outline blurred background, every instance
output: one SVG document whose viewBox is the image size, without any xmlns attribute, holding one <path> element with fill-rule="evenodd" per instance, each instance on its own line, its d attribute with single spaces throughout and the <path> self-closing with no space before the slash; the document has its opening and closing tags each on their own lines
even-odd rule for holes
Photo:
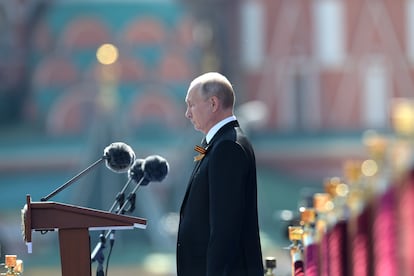
<svg viewBox="0 0 414 276">
<path fill-rule="evenodd" d="M 170 167 L 169 174 L 164 181 L 140 188 L 137 194 L 134 215 L 148 219 L 148 229 L 117 231 L 115 245 L 109 265 L 108 274 L 139 275 L 175 275 L 175 244 L 178 212 L 193 165 L 193 145 L 199 143 L 202 137 L 184 116 L 186 106 L 184 100 L 189 82 L 204 71 L 220 71 L 232 81 L 237 95 L 236 114 L 254 146 L 257 156 L 260 224 L 264 256 L 275 256 L 278 264 L 277 275 L 290 275 L 289 241 L 285 227 L 294 220 L 298 207 L 309 204 L 312 194 L 324 190 L 323 183 L 326 177 L 342 176 L 344 160 L 365 158 L 368 154 L 363 139 L 367 129 L 392 136 L 391 108 L 396 99 L 414 97 L 414 0 L 408 0 L 131 0 L 1 0 L 0 8 L 0 259 L 6 254 L 17 254 L 25 263 L 25 275 L 60 275 L 59 247 L 56 232 L 33 233 L 33 253 L 28 255 L 21 233 L 20 210 L 26 202 L 26 194 L 30 194 L 34 202 L 39 200 L 101 157 L 106 146 L 115 141 L 125 142 L 133 148 L 138 159 L 157 153 L 167 159 Z M 127 178 L 127 174 L 116 174 L 100 166 L 54 197 L 54 201 L 104 210 L 108 210 Z M 99 233 L 91 232 L 91 248 L 97 243 Z"/>
</svg>

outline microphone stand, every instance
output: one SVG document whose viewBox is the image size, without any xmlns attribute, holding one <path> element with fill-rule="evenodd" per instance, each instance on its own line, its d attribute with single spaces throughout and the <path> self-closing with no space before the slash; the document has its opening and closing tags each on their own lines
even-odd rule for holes
<svg viewBox="0 0 414 276">
<path fill-rule="evenodd" d="M 41 201 L 46 201 L 57 194 L 77 180 L 86 173 L 90 171 L 93 168 L 106 159 L 106 158 L 104 155 L 103 157 L 96 161 L 88 167 L 76 175 L 71 179 L 59 187 L 51 193 L 48 195 L 42 198 L 41 197 Z"/>
<path fill-rule="evenodd" d="M 95 257 L 98 263 L 96 275 L 99 276 L 104 276 L 103 265 L 104 260 L 104 256 L 101 250 L 105 248 L 106 236 L 105 238 L 103 233 L 99 235 L 100 240 L 99 244 L 101 245 L 98 253 L 95 253 L 98 255 Z"/>
<path fill-rule="evenodd" d="M 135 193 L 145 178 L 145 176 L 140 179 L 140 180 L 134 189 L 129 194 L 126 201 L 124 199 L 124 193 L 133 178 L 130 178 L 116 197 L 116 199 L 108 212 L 112 212 L 115 208 L 117 204 L 120 206 L 116 212 L 116 214 L 123 214 L 126 212 L 133 212 L 135 208 L 135 201 L 136 197 Z M 114 230 L 108 230 L 104 236 L 104 230 L 100 236 L 100 241 L 95 247 L 91 255 L 91 261 L 93 262 L 96 260 L 98 264 L 96 276 L 104 276 L 103 267 L 103 263 L 105 259 L 103 254 L 103 250 L 105 246 L 106 241 L 111 234 L 114 234 Z M 111 246 L 113 246 L 114 240 L 114 235 L 112 235 L 111 242 Z M 130 208 L 126 210 L 125 209 L 128 203 L 130 204 Z"/>
</svg>

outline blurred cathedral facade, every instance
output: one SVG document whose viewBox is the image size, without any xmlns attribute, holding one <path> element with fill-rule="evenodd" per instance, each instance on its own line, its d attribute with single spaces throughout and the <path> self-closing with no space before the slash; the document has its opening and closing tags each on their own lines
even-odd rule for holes
<svg viewBox="0 0 414 276">
<path fill-rule="evenodd" d="M 369 128 L 386 129 L 390 127 L 390 104 L 395 97 L 412 97 L 413 83 L 412 76 L 414 51 L 413 2 L 409 0 L 346 1 L 336 0 L 293 1 L 239 0 L 226 1 L 214 0 L 208 5 L 200 1 L 86 1 L 23 1 L 3 1 L 1 6 L 2 36 L 0 43 L 3 57 L 1 61 L 2 97 L 17 105 L 15 109 L 5 105 L 3 119 L 16 117 L 23 121 L 37 124 L 47 132 L 61 135 L 83 133 L 90 123 L 93 101 L 102 82 L 97 74 L 99 65 L 95 57 L 96 49 L 104 43 L 114 43 L 119 49 L 117 84 L 118 99 L 128 121 L 133 127 L 143 123 L 141 112 L 148 118 L 154 117 L 168 126 L 180 127 L 182 119 L 182 100 L 188 81 L 202 71 L 217 70 L 229 75 L 241 95 L 239 104 L 253 100 L 262 101 L 269 112 L 264 130 L 274 132 L 294 132 L 353 131 Z M 217 6 L 223 11 L 214 16 Z"/>
</svg>

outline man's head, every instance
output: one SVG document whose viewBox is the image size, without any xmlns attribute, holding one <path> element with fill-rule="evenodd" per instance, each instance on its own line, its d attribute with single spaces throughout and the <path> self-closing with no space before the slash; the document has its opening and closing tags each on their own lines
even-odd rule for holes
<svg viewBox="0 0 414 276">
<path fill-rule="evenodd" d="M 225 76 L 215 72 L 209 72 L 211 73 L 206 73 L 194 79 L 191 83 L 189 87 L 185 101 L 187 105 L 185 116 L 190 119 L 196 129 L 206 134 L 215 124 L 233 114 L 235 99 L 234 91 L 231 84 Z"/>
</svg>

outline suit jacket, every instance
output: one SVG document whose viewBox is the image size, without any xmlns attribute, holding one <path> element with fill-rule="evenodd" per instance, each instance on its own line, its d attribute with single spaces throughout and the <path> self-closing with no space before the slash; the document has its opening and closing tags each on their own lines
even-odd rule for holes
<svg viewBox="0 0 414 276">
<path fill-rule="evenodd" d="M 263 276 L 263 264 L 258 223 L 256 165 L 254 152 L 250 143 L 240 128 L 237 120 L 226 124 L 217 132 L 207 147 L 207 151 L 203 159 L 197 161 L 189 182 L 180 211 L 180 222 L 177 241 L 177 270 L 178 276 Z"/>
</svg>

